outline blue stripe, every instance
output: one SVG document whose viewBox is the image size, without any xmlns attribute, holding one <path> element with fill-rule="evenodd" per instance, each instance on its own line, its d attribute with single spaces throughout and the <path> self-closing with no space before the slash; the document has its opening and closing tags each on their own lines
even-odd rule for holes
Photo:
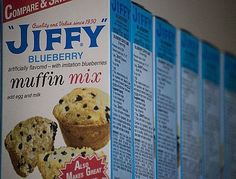
<svg viewBox="0 0 236 179">
<path fill-rule="evenodd" d="M 155 49 L 156 51 L 156 56 L 157 56 L 173 64 L 176 64 L 176 31 L 175 27 L 159 18 L 155 18 L 156 28 L 155 26 L 156 39 L 155 37 L 156 43 L 155 42 L 156 46 Z"/>
<path fill-rule="evenodd" d="M 199 48 L 198 39 L 194 36 L 184 31 L 181 31 L 181 65 L 186 68 L 196 73 L 198 73 L 198 66 Z"/>
<path fill-rule="evenodd" d="M 202 75 L 203 79 L 206 79 L 212 82 L 217 85 L 219 85 L 220 81 L 220 54 L 219 50 L 215 48 L 207 43 L 203 42 L 202 45 Z"/>
<path fill-rule="evenodd" d="M 224 62 L 224 70 L 225 74 L 224 72 L 225 78 L 224 76 L 225 80 L 224 82 L 225 88 L 228 90 L 232 90 L 230 91 L 236 92 L 236 85 L 235 81 L 236 77 L 236 57 L 230 54 L 226 53 L 224 56 L 225 61 Z"/>
</svg>

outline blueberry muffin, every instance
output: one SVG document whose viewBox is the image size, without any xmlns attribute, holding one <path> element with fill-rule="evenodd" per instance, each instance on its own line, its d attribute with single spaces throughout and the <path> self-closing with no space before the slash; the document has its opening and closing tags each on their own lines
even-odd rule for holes
<svg viewBox="0 0 236 179">
<path fill-rule="evenodd" d="M 53 151 L 47 152 L 38 156 L 38 167 L 43 179 L 58 179 L 60 174 L 60 169 L 62 169 L 64 168 L 66 163 L 68 163 L 74 158 L 80 156 L 84 157 L 87 156 L 91 156 L 95 154 L 95 152 L 90 148 L 84 148 L 78 149 L 80 148 L 66 147 L 62 147 Z"/>
<path fill-rule="evenodd" d="M 10 156 L 12 163 L 17 174 L 23 177 L 25 177 L 32 173 L 34 169 L 37 164 L 37 155 L 43 152 L 49 151 L 53 150 L 54 146 L 54 142 L 57 129 L 57 124 L 50 120 L 42 117 L 36 116 L 20 122 L 16 125 L 14 129 L 8 133 L 5 139 L 5 146 Z"/>
<path fill-rule="evenodd" d="M 108 94 L 96 88 L 76 88 L 68 94 L 60 99 L 58 103 L 54 108 L 53 113 L 55 117 L 58 121 L 66 144 L 71 147 L 80 147 L 78 148 L 87 147 L 91 147 L 94 151 L 103 147 L 108 143 L 109 139 L 110 130 L 109 129 L 110 113 L 109 102 L 109 98 Z"/>
</svg>

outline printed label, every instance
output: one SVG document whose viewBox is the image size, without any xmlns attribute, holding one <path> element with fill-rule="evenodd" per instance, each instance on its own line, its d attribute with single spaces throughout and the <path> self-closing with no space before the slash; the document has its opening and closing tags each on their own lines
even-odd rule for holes
<svg viewBox="0 0 236 179">
<path fill-rule="evenodd" d="M 59 177 L 59 179 L 71 179 L 78 178 L 76 179 L 83 178 L 90 179 L 99 178 L 101 179 L 105 177 L 106 178 L 108 178 L 106 171 L 107 165 L 104 158 L 105 157 L 99 158 L 95 155 L 96 156 L 88 157 L 83 157 L 79 156 L 72 160 L 71 162 L 67 163 L 64 169 L 60 169 L 61 174 Z"/>
<path fill-rule="evenodd" d="M 180 179 L 187 179 L 189 178 L 194 179 L 198 179 L 200 176 L 201 149 L 201 133 L 200 110 L 200 96 L 199 65 L 199 58 L 198 41 L 195 37 L 188 33 L 184 31 L 180 31 L 179 35 L 181 36 L 179 38 L 181 45 L 179 48 L 179 55 L 181 67 L 180 68 L 180 87 L 179 91 L 180 99 L 180 107 L 179 112 L 180 114 L 178 122 L 178 126 L 180 130 L 180 148 L 179 152 L 180 158 Z"/>
<path fill-rule="evenodd" d="M 205 170 L 204 176 L 207 178 L 219 178 L 220 176 L 220 122 L 220 113 L 219 106 L 220 108 L 219 90 L 219 86 L 217 86 L 208 81 L 204 81 L 203 88 L 203 96 L 204 107 L 203 109 L 204 121 L 203 125 L 204 129 L 204 161 L 205 161 L 204 168 L 204 172 Z"/>
<path fill-rule="evenodd" d="M 176 130 L 177 120 L 176 107 L 177 103 L 176 94 L 177 86 L 176 79 L 176 30 L 173 26 L 162 19 L 161 20 L 157 16 L 154 20 L 155 26 L 155 73 L 155 95 L 154 99 L 155 101 L 155 108 L 156 138 L 156 175 L 158 179 L 171 179 L 177 177 L 177 147 Z"/>
<path fill-rule="evenodd" d="M 4 16 L 3 21 L 6 22 L 11 21 L 15 19 L 29 15 L 54 6 L 59 5 L 70 1 L 72 0 L 48 0 L 50 1 L 44 0 L 34 0 L 20 1 L 20 2 L 16 0 L 4 0 L 3 4 L 4 10 Z"/>
<path fill-rule="evenodd" d="M 181 77 L 182 81 L 182 88 L 181 86 L 182 92 L 182 110 L 181 140 L 180 138 L 181 144 L 181 150 L 182 154 L 181 159 L 181 166 L 182 174 L 183 178 L 187 178 L 198 179 L 200 175 L 200 156 L 201 150 L 200 145 L 199 114 L 199 80 L 198 75 L 187 69 L 183 68 Z"/>
<path fill-rule="evenodd" d="M 157 129 L 158 131 L 156 136 L 157 138 L 157 165 L 158 169 L 157 170 L 157 174 L 158 178 L 171 178 L 176 177 L 177 170 L 176 141 L 176 121 L 172 120 L 176 118 L 176 99 L 175 94 L 176 82 L 174 78 L 176 77 L 176 70 L 175 65 L 163 59 L 158 58 L 156 71 L 157 75 L 157 87 L 156 85 L 157 95 L 156 101 L 157 99 L 156 107 L 158 110 L 158 116 Z"/>
<path fill-rule="evenodd" d="M 134 132 L 135 138 L 134 136 L 135 148 L 135 156 L 136 178 L 153 178 L 153 145 L 152 141 L 153 135 L 153 121 L 152 98 L 152 70 L 150 70 L 152 67 L 152 53 L 146 49 L 138 45 L 134 44 L 133 47 L 134 72 L 134 119 L 135 117 L 134 126 L 135 124 Z"/>
<path fill-rule="evenodd" d="M 132 54 L 131 60 L 132 68 L 131 67 L 132 75 L 132 82 L 131 86 L 132 88 L 131 92 L 132 96 L 132 136 L 133 154 L 134 160 L 133 158 L 134 172 L 135 178 L 146 179 L 153 178 L 154 168 L 153 158 L 154 154 L 153 139 L 153 130 L 154 126 L 153 123 L 154 119 L 153 114 L 153 51 L 152 43 L 153 39 L 152 35 L 152 18 L 151 13 L 140 7 L 135 4 L 132 4 L 131 27 L 131 32 Z"/>
<path fill-rule="evenodd" d="M 113 167 L 116 178 L 125 178 L 132 173 L 131 168 L 131 142 L 130 113 L 130 59 L 129 61 L 130 53 L 130 43 L 129 41 L 114 33 L 113 32 L 112 39 L 113 37 L 113 42 L 112 46 L 113 50 L 113 60 L 112 64 L 113 76 L 112 75 L 113 80 L 112 84 L 113 88 L 113 107 L 112 105 L 113 113 L 113 142 L 114 140 L 113 147 L 113 159 L 114 163 Z"/>
<path fill-rule="evenodd" d="M 131 47 L 130 43 L 131 35 L 131 28 L 130 24 L 131 20 L 131 5 L 130 1 L 124 0 L 116 1 L 118 0 L 111 0 L 111 18 L 112 16 L 111 25 L 111 40 L 112 42 L 111 47 L 112 53 L 111 70 L 112 72 L 111 77 L 112 99 L 111 97 L 112 109 L 112 140 L 111 151 L 112 155 L 111 162 L 112 172 L 111 178 L 121 179 L 126 178 L 132 178 L 132 156 L 131 133 L 131 69 L 131 63 L 130 59 L 131 55 Z"/>
</svg>

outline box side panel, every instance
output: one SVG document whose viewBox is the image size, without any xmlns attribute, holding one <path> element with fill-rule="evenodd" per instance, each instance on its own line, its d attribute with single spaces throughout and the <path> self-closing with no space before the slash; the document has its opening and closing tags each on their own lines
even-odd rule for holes
<svg viewBox="0 0 236 179">
<path fill-rule="evenodd" d="M 132 96 L 134 105 L 132 110 L 133 114 L 133 142 L 134 148 L 135 178 L 153 178 L 154 169 L 153 166 L 153 153 L 154 155 L 153 146 L 153 103 L 152 99 L 153 91 L 153 74 L 152 69 L 153 65 L 152 54 L 153 49 L 152 46 L 152 16 L 149 12 L 134 4 L 132 4 L 132 25 L 131 23 L 132 31 L 131 41 L 132 43 L 132 59 L 133 75 L 132 73 L 133 83 L 132 85 L 133 89 L 133 96 Z"/>
<path fill-rule="evenodd" d="M 156 132 L 156 154 L 157 162 L 156 175 L 158 179 L 168 179 L 177 178 L 177 152 L 176 127 L 177 123 L 176 104 L 177 106 L 176 99 L 176 62 L 176 29 L 171 25 L 162 20 L 163 19 L 156 18 L 155 35 L 156 33 L 155 42 L 155 91 L 156 95 L 155 102 L 155 111 Z"/>
<path fill-rule="evenodd" d="M 180 36 L 181 43 L 180 56 L 180 61 L 181 65 L 180 70 L 180 105 L 181 103 L 180 110 L 181 115 L 180 122 L 180 157 L 181 163 L 180 177 L 183 179 L 187 178 L 191 178 L 196 179 L 200 177 L 201 149 L 201 136 L 200 109 L 200 95 L 199 88 L 200 90 L 199 73 L 199 41 L 193 36 L 185 31 L 181 31 Z"/>
<path fill-rule="evenodd" d="M 220 130 L 221 126 L 220 115 L 220 60 L 220 52 L 215 48 L 203 42 L 202 45 L 202 78 L 203 76 L 202 82 L 203 103 L 202 101 L 203 108 L 203 139 L 203 178 L 220 178 Z"/>
<path fill-rule="evenodd" d="M 131 128 L 131 97 L 130 93 L 131 87 L 131 67 L 130 54 L 131 49 L 130 42 L 131 28 L 130 24 L 131 20 L 131 2 L 126 0 L 112 0 L 111 3 L 111 65 L 111 95 L 112 117 L 111 126 L 112 136 L 111 140 L 112 172 L 112 178 L 120 179 L 127 178 L 131 178 L 132 172 L 132 161 Z"/>
<path fill-rule="evenodd" d="M 236 133 L 235 129 L 236 125 L 236 103 L 235 105 L 236 99 L 236 85 L 235 81 L 236 77 L 236 70 L 235 72 L 236 64 L 236 58 L 233 56 L 229 54 L 225 54 L 224 59 L 224 121 L 225 127 L 224 125 L 225 133 L 225 164 L 225 178 L 235 178 L 236 176 L 236 169 L 235 165 L 236 157 L 236 142 L 235 144 Z"/>
</svg>

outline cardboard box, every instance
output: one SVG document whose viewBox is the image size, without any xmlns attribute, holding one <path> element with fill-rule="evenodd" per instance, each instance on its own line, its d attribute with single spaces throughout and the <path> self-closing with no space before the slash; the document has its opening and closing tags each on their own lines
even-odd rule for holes
<svg viewBox="0 0 236 179">
<path fill-rule="evenodd" d="M 201 44 L 201 48 L 202 54 L 201 52 L 202 67 L 201 65 L 202 71 L 202 115 L 203 143 L 202 148 L 203 146 L 203 167 L 202 165 L 203 173 L 203 178 L 220 178 L 220 149 L 221 129 L 220 96 L 220 52 L 217 48 L 212 45 L 208 43 L 203 41 Z"/>
<path fill-rule="evenodd" d="M 223 91 L 224 109 L 224 141 L 224 178 L 235 178 L 236 176 L 236 168 L 235 164 L 236 158 L 236 141 L 235 143 L 236 134 L 235 130 L 236 124 L 235 117 L 236 119 L 236 104 L 235 106 L 236 98 L 236 85 L 235 81 L 236 77 L 236 70 L 235 72 L 236 64 L 236 57 L 233 55 L 228 53 L 224 53 L 223 57 L 224 63 L 224 87 Z"/>
<path fill-rule="evenodd" d="M 188 178 L 195 179 L 199 179 L 200 175 L 201 165 L 201 140 L 200 101 L 201 96 L 200 94 L 201 88 L 200 90 L 199 56 L 199 40 L 194 36 L 190 33 L 185 30 L 179 30 L 177 40 L 177 77 L 178 75 L 177 83 L 178 103 L 177 107 L 178 123 L 178 133 L 179 151 L 178 156 L 179 160 L 179 178 L 182 179 Z"/>
<path fill-rule="evenodd" d="M 154 153 L 153 142 L 153 120 L 154 122 L 153 113 L 153 81 L 152 83 L 153 75 L 153 59 L 152 52 L 153 54 L 152 20 L 152 14 L 139 5 L 132 3 L 132 14 L 131 29 L 132 33 L 131 38 L 131 46 L 132 50 L 131 61 L 132 84 L 131 82 L 132 104 L 132 136 L 133 154 L 132 158 L 134 170 L 132 171 L 136 178 L 149 179 L 154 177 L 153 158 Z"/>
<path fill-rule="evenodd" d="M 155 51 L 154 56 L 155 64 L 154 68 L 155 88 L 155 98 L 154 96 L 155 104 L 155 140 L 156 174 L 156 178 L 161 179 L 168 179 L 177 178 L 177 141 L 176 137 L 177 113 L 176 109 L 177 103 L 177 96 L 176 89 L 177 91 L 176 74 L 176 31 L 175 27 L 165 20 L 158 17 L 153 17 L 154 27 L 154 37 Z"/>
<path fill-rule="evenodd" d="M 3 32 L 4 36 L 2 42 L 3 53 L 1 62 L 2 66 L 2 77 L 3 81 L 1 85 L 2 99 L 2 110 L 1 117 L 2 129 L 1 158 L 2 162 L 1 171 L 1 178 L 19 178 L 19 176 L 30 178 L 57 178 L 85 178 L 89 177 L 108 178 L 131 178 L 132 173 L 131 162 L 131 107 L 130 86 L 131 82 L 130 65 L 130 36 L 131 2 L 126 0 L 101 0 L 97 1 L 89 0 L 78 1 L 74 0 L 54 1 L 29 1 L 3 0 L 4 15 Z M 86 149 L 76 150 L 67 146 L 78 148 L 87 147 Z M 40 153 L 42 158 L 36 156 Z"/>
</svg>

